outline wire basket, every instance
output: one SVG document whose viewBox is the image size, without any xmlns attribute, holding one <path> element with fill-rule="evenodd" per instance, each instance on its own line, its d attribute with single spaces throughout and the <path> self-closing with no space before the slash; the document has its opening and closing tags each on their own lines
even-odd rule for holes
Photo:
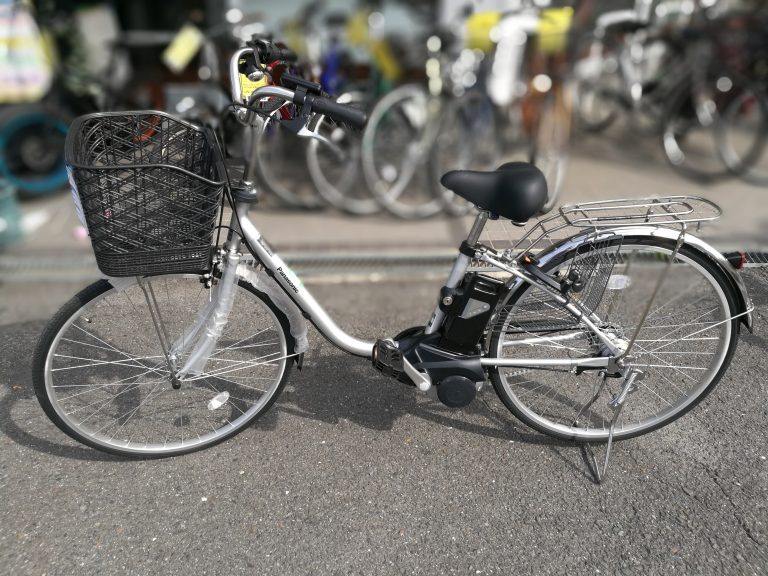
<svg viewBox="0 0 768 576">
<path fill-rule="evenodd" d="M 569 291 L 569 300 L 578 305 L 587 315 L 595 312 L 601 304 L 615 265 L 622 262 L 620 253 L 623 241 L 622 236 L 613 235 L 602 239 L 586 242 L 578 247 L 572 255 L 567 267 L 557 278 L 561 279 L 568 278 L 571 272 L 575 272 L 584 284 L 580 292 Z M 564 309 L 555 298 L 541 290 L 531 287 L 524 298 L 503 309 L 496 326 L 506 326 L 505 332 L 529 334 L 561 330 L 576 329 L 581 322 Z"/>
<path fill-rule="evenodd" d="M 566 277 L 574 270 L 584 284 L 583 289 L 579 292 L 574 292 L 572 297 L 583 309 L 589 313 L 595 312 L 603 297 L 614 267 L 618 259 L 622 244 L 623 236 L 615 235 L 609 237 L 583 244 L 577 248 L 576 253 Z"/>
<path fill-rule="evenodd" d="M 81 116 L 74 121 L 67 136 L 66 159 L 75 203 L 87 226 L 99 269 L 106 275 L 115 277 L 175 273 L 200 273 L 210 268 L 212 240 L 224 184 L 222 179 L 225 175 L 220 152 L 210 131 L 155 111 L 100 113 Z"/>
</svg>

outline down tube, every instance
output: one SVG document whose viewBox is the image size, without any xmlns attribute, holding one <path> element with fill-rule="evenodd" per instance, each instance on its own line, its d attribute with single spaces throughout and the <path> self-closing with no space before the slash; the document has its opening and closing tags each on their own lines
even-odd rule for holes
<svg viewBox="0 0 768 576">
<path fill-rule="evenodd" d="M 361 340 L 346 333 L 335 323 L 307 289 L 296 275 L 284 262 L 279 255 L 274 253 L 245 213 L 240 213 L 239 218 L 239 223 L 243 233 L 262 264 L 274 273 L 274 277 L 284 290 L 298 305 L 322 334 L 331 342 L 346 352 L 371 359 L 374 342 Z"/>
</svg>

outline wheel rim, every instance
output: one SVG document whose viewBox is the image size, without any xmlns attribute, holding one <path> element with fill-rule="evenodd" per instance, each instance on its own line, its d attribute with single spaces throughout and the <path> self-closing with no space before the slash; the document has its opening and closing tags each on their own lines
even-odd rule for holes
<svg viewBox="0 0 768 576">
<path fill-rule="evenodd" d="M 262 182 L 266 187 L 270 191 L 282 201 L 290 206 L 309 209 L 318 209 L 324 205 L 313 187 L 307 185 L 306 179 L 297 168 L 300 164 L 301 141 L 293 136 L 279 124 L 279 118 L 280 110 L 265 120 L 264 125 L 257 135 L 256 146 L 253 157 L 257 165 L 256 169 L 261 177 Z"/>
<path fill-rule="evenodd" d="M 53 409 L 69 428 L 92 443 L 110 450 L 143 455 L 185 452 L 221 440 L 243 427 L 265 408 L 276 394 L 286 368 L 287 345 L 281 325 L 274 312 L 250 291 L 239 287 L 236 298 L 237 314 L 232 314 L 202 374 L 182 378 L 180 389 L 174 390 L 169 377 L 170 373 L 139 287 L 135 283 L 120 290 L 111 289 L 91 300 L 70 317 L 56 335 L 47 355 L 45 366 L 45 388 Z M 146 278 L 153 287 L 170 342 L 177 341 L 208 300 L 208 294 L 196 276 Z M 182 346 L 178 366 L 182 365 L 192 346 Z"/>
<path fill-rule="evenodd" d="M 420 147 L 427 130 L 431 129 L 428 108 L 430 99 L 421 87 L 406 86 L 385 96 L 371 112 L 362 143 L 362 159 L 364 176 L 370 191 L 385 209 L 398 216 L 405 218 L 425 218 L 439 213 L 443 207 L 441 199 L 436 197 L 428 184 L 429 172 L 426 165 L 428 155 Z"/>
<path fill-rule="evenodd" d="M 318 121 L 318 132 L 340 147 L 345 156 L 341 157 L 326 144 L 313 139 L 309 142 L 307 150 L 307 163 L 311 177 L 319 193 L 332 205 L 342 210 L 359 215 L 375 214 L 381 210 L 381 204 L 372 197 L 363 180 L 360 156 L 361 141 L 354 134 L 340 127 L 334 127 L 322 116 Z"/>
<path fill-rule="evenodd" d="M 708 387 L 719 371 L 730 345 L 732 326 L 727 298 L 717 281 L 701 264 L 686 255 L 678 254 L 635 345 L 633 365 L 646 373 L 636 391 L 629 395 L 616 426 L 615 437 L 620 438 L 649 431 L 674 418 L 689 407 Z M 603 440 L 607 438 L 612 411 L 606 402 L 625 384 L 621 378 L 603 380 L 594 372 L 585 372 L 579 376 L 566 372 L 499 368 L 499 382 L 512 404 L 532 423 L 559 436 L 585 440 Z M 500 328 L 502 332 L 495 347 L 496 357 L 580 357 L 595 355 L 596 342 L 580 327 L 574 327 L 568 314 L 543 297 L 543 292 L 530 290 L 510 307 Z M 623 290 L 608 290 L 596 312 L 603 319 L 609 312 L 608 322 L 615 325 L 614 332 L 626 341 L 633 335 L 632 319 L 638 320 L 649 294 L 673 251 L 665 248 L 639 245 L 622 247 L 620 259 L 610 277 L 627 277 L 628 286 Z M 511 340 L 530 339 L 532 330 L 525 330 L 525 321 L 514 319 L 537 313 L 553 325 L 525 351 L 519 345 L 504 345 Z M 599 397 L 591 406 L 579 415 L 594 395 L 599 393 Z M 629 258 L 630 250 L 642 251 L 641 257 Z M 550 341 L 554 335 L 571 339 Z M 578 416 L 578 426 L 573 425 Z"/>
</svg>

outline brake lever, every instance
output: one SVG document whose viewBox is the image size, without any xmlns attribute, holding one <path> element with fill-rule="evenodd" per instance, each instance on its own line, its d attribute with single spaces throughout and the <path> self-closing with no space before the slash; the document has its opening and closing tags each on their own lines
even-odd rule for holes
<svg viewBox="0 0 768 576">
<path fill-rule="evenodd" d="M 296 135 L 299 137 L 317 140 L 326 145 L 332 150 L 339 160 L 345 160 L 347 156 L 345 152 L 336 144 L 323 135 L 311 130 L 304 125 Z"/>
<path fill-rule="evenodd" d="M 308 128 L 311 117 L 311 98 L 307 98 L 307 92 L 306 88 L 301 86 L 296 89 L 296 93 L 300 96 L 296 100 L 303 101 L 299 113 L 289 120 L 282 119 L 279 121 L 281 125 L 292 132 L 298 137 L 312 139 L 316 140 L 328 146 L 340 160 L 346 159 L 346 154 L 338 145 L 319 133 Z M 316 128 L 319 128 L 319 123 Z"/>
</svg>

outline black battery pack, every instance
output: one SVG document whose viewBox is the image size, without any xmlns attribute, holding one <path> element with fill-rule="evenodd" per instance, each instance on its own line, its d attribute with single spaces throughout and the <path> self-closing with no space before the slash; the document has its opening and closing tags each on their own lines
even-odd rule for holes
<svg viewBox="0 0 768 576">
<path fill-rule="evenodd" d="M 494 310 L 505 285 L 502 281 L 476 273 L 471 273 L 466 275 L 462 284 L 456 292 L 452 303 L 447 311 L 439 346 L 447 350 L 464 354 L 477 354 L 476 346 L 480 342 L 489 319 Z"/>
</svg>

